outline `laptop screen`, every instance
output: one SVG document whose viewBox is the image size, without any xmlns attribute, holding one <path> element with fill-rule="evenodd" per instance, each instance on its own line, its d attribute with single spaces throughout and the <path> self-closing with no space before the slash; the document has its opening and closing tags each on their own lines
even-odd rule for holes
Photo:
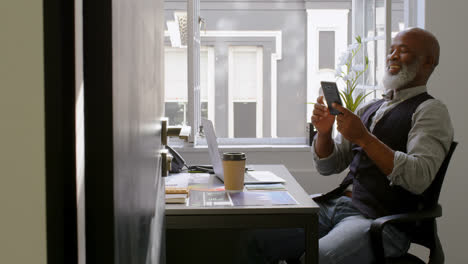
<svg viewBox="0 0 468 264">
<path fill-rule="evenodd" d="M 201 120 L 206 140 L 209 154 L 215 175 L 219 178 L 224 181 L 224 177 L 221 157 L 219 151 L 217 141 L 217 139 L 212 122 L 212 121 L 205 119 Z"/>
</svg>

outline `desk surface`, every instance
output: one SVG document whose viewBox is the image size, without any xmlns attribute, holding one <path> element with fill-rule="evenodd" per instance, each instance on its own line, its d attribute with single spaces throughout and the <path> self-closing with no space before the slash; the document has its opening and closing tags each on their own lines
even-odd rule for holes
<svg viewBox="0 0 468 264">
<path fill-rule="evenodd" d="M 287 190 L 296 200 L 300 204 L 294 205 L 254 206 L 197 207 L 180 204 L 166 204 L 165 216 L 167 233 L 167 239 L 174 238 L 174 242 L 168 241 L 167 263 L 188 263 L 195 258 L 204 259 L 206 263 L 218 263 L 220 259 L 224 259 L 223 263 L 237 256 L 229 247 L 225 247 L 227 241 L 211 240 L 217 238 L 224 238 L 220 230 L 233 229 L 283 228 L 304 228 L 305 250 L 305 264 L 318 264 L 318 206 L 307 194 L 283 165 L 250 165 L 249 167 L 256 170 L 271 171 L 286 181 L 285 186 Z M 209 238 L 210 246 L 199 242 L 205 235 L 199 235 L 197 242 L 192 243 L 191 251 L 180 255 L 180 236 L 184 233 L 194 229 L 203 230 L 217 230 L 214 238 Z M 210 179 L 214 185 L 220 182 L 214 175 Z M 213 251 L 220 256 L 213 258 Z M 192 240 L 194 236 L 187 235 Z M 228 236 L 230 241 L 232 236 Z"/>
<path fill-rule="evenodd" d="M 278 176 L 286 180 L 285 186 L 288 192 L 296 199 L 299 204 L 295 205 L 283 205 L 261 206 L 238 206 L 200 207 L 186 206 L 182 204 L 166 204 L 166 216 L 187 215 L 202 215 L 206 214 L 213 215 L 232 215 L 251 214 L 254 209 L 256 214 L 308 214 L 318 212 L 318 205 L 314 202 L 297 182 L 284 165 L 250 165 L 247 167 L 261 171 L 270 171 L 274 173 Z M 214 183 L 220 183 L 220 181 L 215 175 L 210 175 L 210 182 Z"/>
</svg>

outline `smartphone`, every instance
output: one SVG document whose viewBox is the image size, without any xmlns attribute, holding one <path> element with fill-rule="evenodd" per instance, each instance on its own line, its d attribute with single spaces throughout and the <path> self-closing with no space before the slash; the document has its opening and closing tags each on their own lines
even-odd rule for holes
<svg viewBox="0 0 468 264">
<path fill-rule="evenodd" d="M 342 102 L 338 90 L 337 86 L 335 82 L 327 82 L 323 81 L 322 80 L 321 85 L 324 95 L 326 101 L 330 112 L 333 115 L 337 115 L 341 113 L 339 111 L 332 107 L 332 103 L 336 103 L 342 105 Z"/>
</svg>

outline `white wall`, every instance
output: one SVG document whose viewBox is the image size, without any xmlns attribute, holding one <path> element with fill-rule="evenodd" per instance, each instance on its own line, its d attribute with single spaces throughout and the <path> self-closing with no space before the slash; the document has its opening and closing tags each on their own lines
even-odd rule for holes
<svg viewBox="0 0 468 264">
<path fill-rule="evenodd" d="M 443 209 L 443 217 L 438 221 L 439 232 L 446 256 L 446 263 L 466 263 L 468 228 L 466 226 L 468 219 L 467 189 L 468 185 L 467 168 L 466 163 L 468 139 L 467 105 L 468 93 L 467 81 L 468 71 L 467 64 L 468 58 L 466 50 L 468 46 L 468 37 L 466 33 L 468 1 L 464 0 L 452 0 L 448 1 L 432 0 L 426 0 L 426 28 L 438 37 L 441 47 L 440 63 L 429 83 L 429 90 L 432 95 L 441 99 L 447 105 L 450 112 L 455 131 L 455 139 L 459 144 L 448 170 L 440 199 Z"/>
<path fill-rule="evenodd" d="M 44 90 L 43 67 L 43 42 L 42 1 L 32 0 L 1 0 L 0 5 L 0 211 L 0 263 L 30 263 L 41 264 L 46 263 L 45 189 L 44 111 L 43 98 Z"/>
</svg>

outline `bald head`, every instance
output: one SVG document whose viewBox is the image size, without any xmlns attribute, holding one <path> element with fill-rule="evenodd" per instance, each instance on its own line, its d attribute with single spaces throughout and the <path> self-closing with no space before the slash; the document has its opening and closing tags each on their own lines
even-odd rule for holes
<svg viewBox="0 0 468 264">
<path fill-rule="evenodd" d="M 412 28 L 399 32 L 395 38 L 403 35 L 414 40 L 419 49 L 419 55 L 425 57 L 424 60 L 430 60 L 430 63 L 432 63 L 433 70 L 439 63 L 440 49 L 439 43 L 436 37 L 430 32 L 426 30 L 419 28 Z"/>
</svg>

